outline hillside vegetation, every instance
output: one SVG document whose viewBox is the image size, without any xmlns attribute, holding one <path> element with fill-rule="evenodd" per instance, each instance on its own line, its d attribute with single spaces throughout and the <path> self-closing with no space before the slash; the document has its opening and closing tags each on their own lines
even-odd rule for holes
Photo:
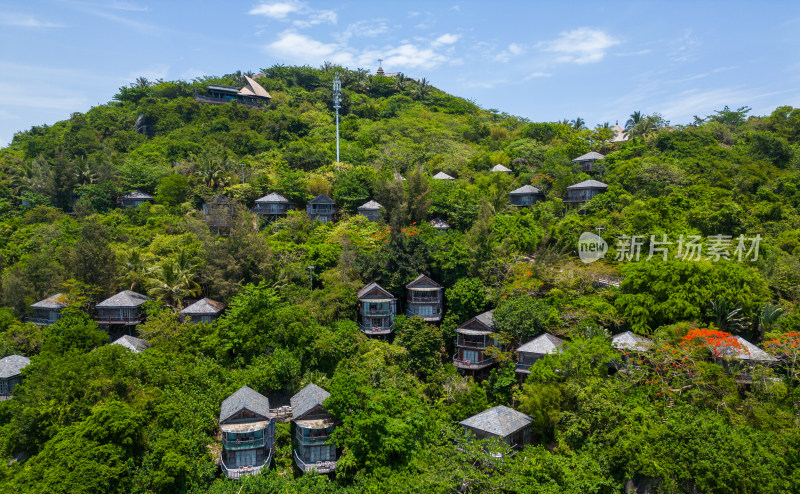
<svg viewBox="0 0 800 494">
<path fill-rule="evenodd" d="M 687 125 L 671 125 L 658 115 L 631 115 L 630 140 L 613 144 L 609 125 L 586 129 L 581 120 L 537 124 L 446 94 L 423 80 L 378 76 L 326 65 L 322 68 L 274 66 L 259 81 L 273 97 L 265 109 L 196 103 L 207 84 L 244 85 L 242 73 L 187 82 L 144 81 L 122 88 L 112 101 L 65 121 L 19 133 L 0 156 L 0 354 L 32 357 L 12 400 L 0 402 L 0 481 L 3 492 L 31 493 L 502 492 L 622 493 L 628 481 L 668 492 L 797 492 L 800 488 L 800 366 L 800 109 L 782 106 L 766 117 L 727 107 Z M 289 425 L 278 424 L 276 457 L 269 472 L 237 482 L 222 479 L 217 461 L 219 403 L 244 384 L 280 402 L 312 381 L 332 393 L 326 405 L 341 423 L 333 438 L 342 455 L 334 476 L 302 475 L 293 465 Z M 421 272 L 445 286 L 445 315 L 439 327 L 399 315 L 393 343 L 365 337 L 356 325 L 357 290 L 373 280 L 402 300 L 405 286 Z M 533 417 L 535 444 L 501 460 L 492 454 L 499 445 L 467 441 L 457 422 L 496 404 L 509 405 Z M 114 344 L 90 317 L 95 303 L 125 288 L 148 294 L 147 321 L 136 329 L 153 346 L 138 355 Z M 497 365 L 482 383 L 458 374 L 452 363 L 456 326 L 492 308 L 498 333 Z M 781 365 L 733 370 L 713 360 L 715 330 L 741 336 L 781 358 Z M 523 385 L 514 378 L 515 347 L 547 331 L 569 341 L 565 351 L 537 362 Z M 608 337 L 628 329 L 656 341 L 654 352 L 622 373 L 607 364 L 620 358 Z M 32 303 L 62 291 L 72 302 L 59 322 L 49 328 L 21 322 Z M 177 314 L 189 302 L 205 296 L 229 304 L 225 316 L 210 324 L 181 324 Z M 277 191 L 299 208 L 269 225 L 250 213 L 255 199 Z M 206 223 L 201 205 L 220 193 L 235 200 L 234 219 L 223 235 Z M 758 256 L 707 256 L 717 234 L 736 238 L 760 236 Z M 589 179 L 608 183 L 608 190 L 578 209 L 566 207 L 567 186 Z M 600 233 L 611 247 L 605 260 L 585 265 L 577 257 L 582 232 Z M 324 192 L 342 208 L 338 222 L 309 222 L 304 203 Z M 336 71 L 342 76 L 341 162 L 336 163 L 331 84 Z M 547 200 L 519 210 L 508 205 L 508 192 L 528 183 L 542 190 Z M 117 197 L 134 189 L 154 195 L 155 203 L 119 210 Z M 700 260 L 682 260 L 677 239 L 694 236 L 705 249 Z M 372 198 L 385 206 L 383 221 L 376 223 L 355 214 L 356 208 Z M 607 155 L 588 174 L 570 160 L 591 150 Z M 640 260 L 625 260 L 625 238 L 642 235 Z M 668 258 L 648 258 L 651 241 L 670 239 Z M 445 219 L 453 228 L 442 234 L 428 225 L 431 218 Z M 135 132 L 137 118 L 151 126 L 152 136 Z M 456 180 L 431 180 L 441 170 Z M 514 173 L 491 173 L 497 163 Z"/>
</svg>

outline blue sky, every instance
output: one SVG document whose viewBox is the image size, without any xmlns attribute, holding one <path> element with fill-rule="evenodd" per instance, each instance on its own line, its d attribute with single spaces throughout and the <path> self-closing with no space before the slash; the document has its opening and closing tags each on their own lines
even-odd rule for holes
<svg viewBox="0 0 800 494">
<path fill-rule="evenodd" d="M 800 3 L 796 1 L 592 2 L 480 1 L 356 1 L 326 2 L 277 0 L 209 2 L 146 1 L 0 0 L 0 147 L 8 144 L 16 131 L 65 119 L 70 113 L 109 101 L 120 87 L 140 76 L 173 80 L 266 68 L 276 63 L 319 66 L 325 60 L 374 71 L 382 58 L 385 71 L 426 78 L 435 86 L 484 106 L 542 122 L 581 117 L 591 126 L 604 122 L 625 121 L 632 111 L 659 112 L 674 124 L 689 123 L 695 114 L 705 116 L 724 106 L 751 106 L 754 114 L 767 114 L 780 105 L 800 106 Z"/>
</svg>

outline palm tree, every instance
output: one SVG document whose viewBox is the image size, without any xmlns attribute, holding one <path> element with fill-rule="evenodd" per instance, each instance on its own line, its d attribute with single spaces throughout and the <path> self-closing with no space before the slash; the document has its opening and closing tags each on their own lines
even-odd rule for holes
<svg viewBox="0 0 800 494">
<path fill-rule="evenodd" d="M 640 122 L 641 122 L 644 117 L 641 111 L 634 111 L 630 116 L 625 125 L 624 131 L 628 132 L 634 128 Z"/>
<path fill-rule="evenodd" d="M 430 86 L 428 82 L 424 77 L 418 83 L 415 89 L 414 94 L 415 99 L 419 100 L 424 101 L 430 93 Z"/>
<path fill-rule="evenodd" d="M 148 294 L 157 299 L 165 301 L 176 307 L 182 307 L 183 299 L 190 296 L 195 296 L 200 293 L 200 286 L 194 279 L 193 267 L 191 263 L 187 264 L 182 251 L 177 260 L 171 260 L 150 270 L 147 280 L 149 287 Z"/>
<path fill-rule="evenodd" d="M 580 117 L 579 117 L 574 120 L 570 121 L 570 125 L 576 130 L 581 130 L 586 129 L 585 121 Z"/>
<path fill-rule="evenodd" d="M 134 85 L 134 87 L 143 88 L 148 88 L 153 85 L 152 84 L 146 77 L 141 76 L 136 78 Z"/>
</svg>

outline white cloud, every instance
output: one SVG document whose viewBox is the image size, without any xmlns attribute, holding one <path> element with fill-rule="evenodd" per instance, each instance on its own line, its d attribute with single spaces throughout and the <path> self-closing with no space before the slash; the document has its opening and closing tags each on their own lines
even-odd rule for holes
<svg viewBox="0 0 800 494">
<path fill-rule="evenodd" d="M 41 20 L 31 15 L 24 14 L 4 13 L 0 13 L 0 25 L 17 27 L 38 28 L 47 28 L 64 27 L 59 24 Z"/>
<path fill-rule="evenodd" d="M 621 43 L 603 31 L 582 27 L 569 31 L 561 32 L 558 38 L 551 41 L 541 42 L 536 45 L 544 51 L 557 53 L 556 61 L 561 62 L 582 64 L 598 62 L 604 58 L 608 49 Z"/>
<path fill-rule="evenodd" d="M 395 46 L 390 45 L 377 49 L 357 49 L 348 45 L 346 38 L 337 43 L 326 43 L 292 30 L 287 30 L 280 34 L 276 40 L 265 47 L 266 51 L 271 55 L 279 59 L 292 63 L 313 65 L 328 61 L 350 67 L 369 66 L 376 64 L 378 59 L 382 59 L 384 68 L 390 71 L 397 71 L 419 68 L 432 68 L 448 61 L 448 56 L 437 50 L 437 46 L 432 43 L 428 46 L 422 43 L 403 42 Z"/>
<path fill-rule="evenodd" d="M 301 16 L 291 21 L 294 26 L 298 28 L 307 28 L 321 24 L 336 24 L 338 21 L 338 14 L 333 10 L 319 10 L 309 7 L 306 3 L 294 0 L 280 1 L 268 3 L 262 3 L 252 8 L 247 14 L 258 15 L 281 21 L 289 21 L 290 17 Z"/>
<path fill-rule="evenodd" d="M 389 28 L 385 20 L 381 19 L 376 19 L 369 21 L 359 21 L 348 25 L 344 32 L 342 33 L 341 38 L 346 41 L 352 37 L 374 37 L 389 31 Z"/>
<path fill-rule="evenodd" d="M 511 43 L 508 47 L 499 53 L 495 55 L 494 60 L 505 63 L 509 61 L 513 57 L 520 55 L 525 52 L 525 47 L 517 43 Z"/>
<path fill-rule="evenodd" d="M 298 3 L 292 2 L 276 2 L 274 3 L 260 4 L 250 10 L 247 14 L 254 15 L 260 15 L 275 19 L 285 19 L 290 14 L 298 11 L 302 8 Z"/>
<path fill-rule="evenodd" d="M 323 43 L 306 36 L 293 31 L 286 31 L 280 35 L 276 41 L 267 45 L 267 49 L 271 52 L 284 58 L 291 59 L 295 59 L 299 62 L 305 63 L 322 61 L 322 58 L 329 56 L 335 52 L 339 47 L 335 44 L 329 44 Z"/>
<path fill-rule="evenodd" d="M 552 75 L 553 74 L 542 72 L 533 72 L 524 78 L 524 80 L 531 80 L 537 78 L 542 78 L 551 77 Z"/>
<path fill-rule="evenodd" d="M 460 35 L 448 33 L 445 33 L 432 42 L 432 46 L 435 47 L 443 45 L 449 45 L 454 43 L 460 39 Z"/>
</svg>

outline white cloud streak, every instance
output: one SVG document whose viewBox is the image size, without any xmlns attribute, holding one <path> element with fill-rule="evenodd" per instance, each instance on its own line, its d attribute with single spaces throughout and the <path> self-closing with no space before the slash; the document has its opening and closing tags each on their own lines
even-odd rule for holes
<svg viewBox="0 0 800 494">
<path fill-rule="evenodd" d="M 620 44 L 619 40 L 602 31 L 585 27 L 581 27 L 568 31 L 561 32 L 558 38 L 552 41 L 540 42 L 536 46 L 544 51 L 556 54 L 556 62 L 582 64 L 595 63 L 601 61 L 611 47 Z"/>
<path fill-rule="evenodd" d="M 31 28 L 52 28 L 65 27 L 60 24 L 42 20 L 31 15 L 26 14 L 4 13 L 0 13 L 0 25 L 16 27 Z"/>
</svg>

